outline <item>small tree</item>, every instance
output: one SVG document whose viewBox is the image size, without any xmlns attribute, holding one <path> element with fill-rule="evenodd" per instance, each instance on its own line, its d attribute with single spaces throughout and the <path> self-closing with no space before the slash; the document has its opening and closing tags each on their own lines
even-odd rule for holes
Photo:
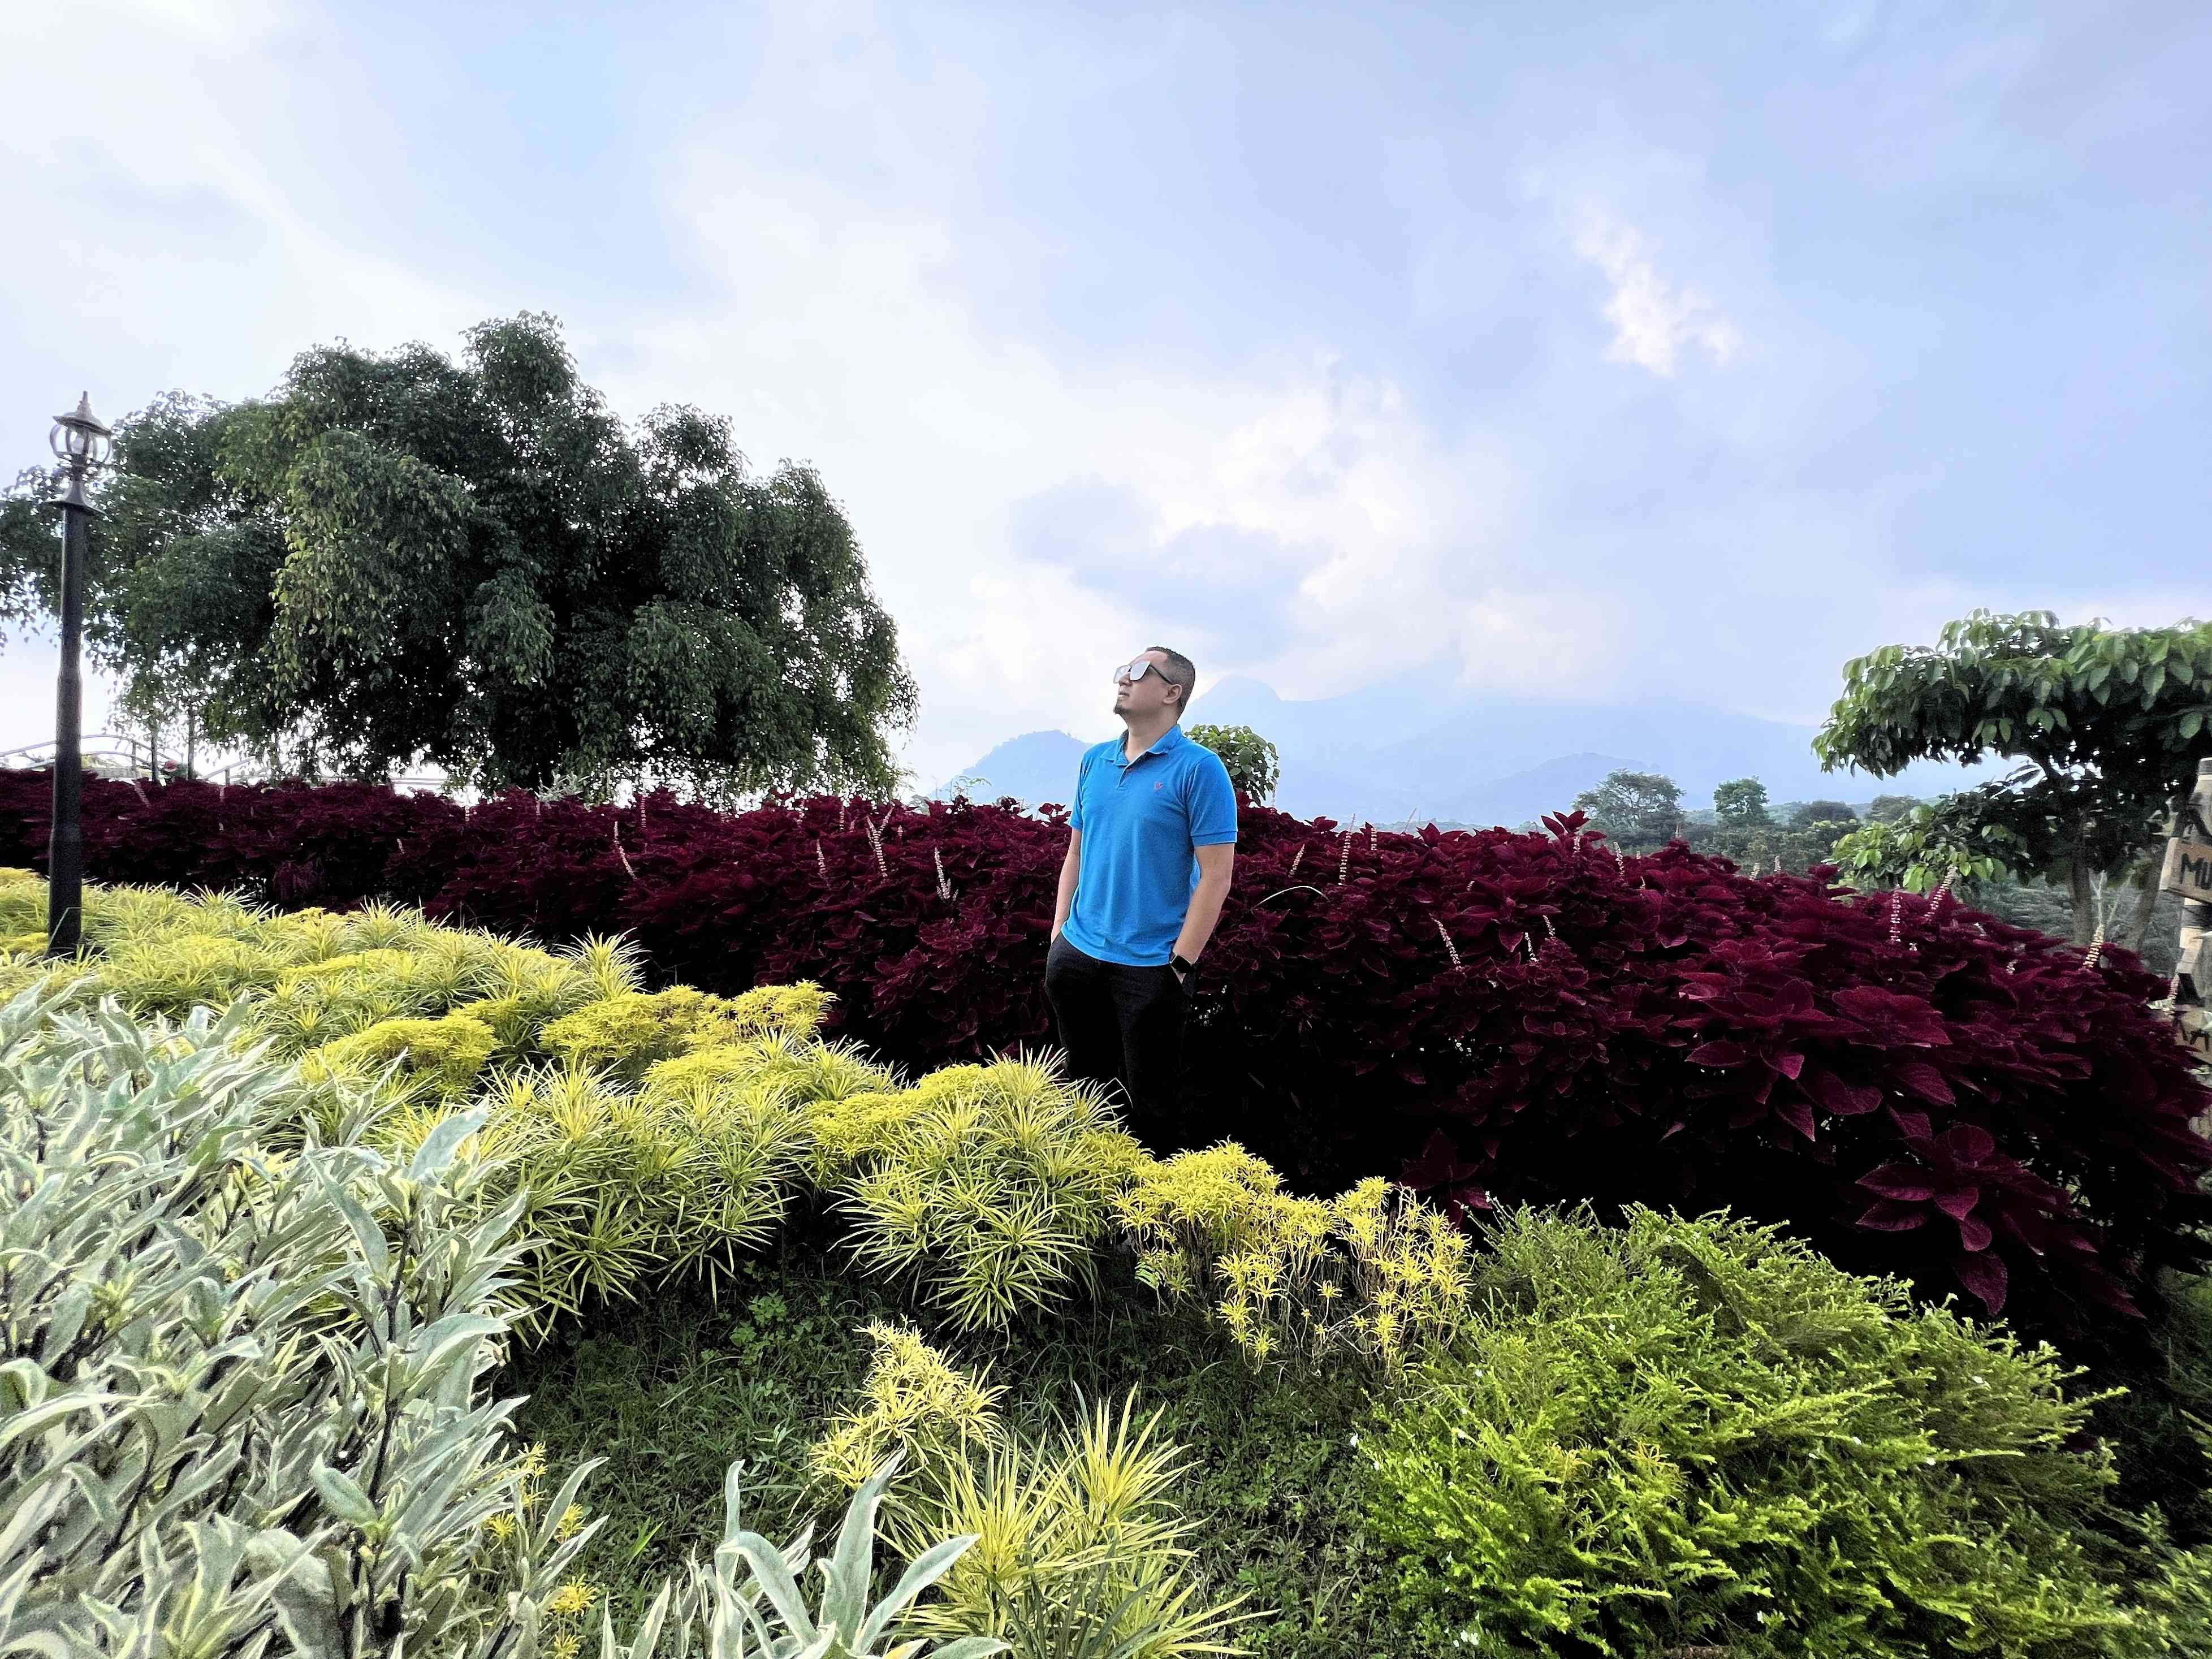
<svg viewBox="0 0 2212 1659">
<path fill-rule="evenodd" d="M 1713 799 L 1716 823 L 1721 825 L 1745 829 L 1760 828 L 1770 823 L 1768 791 L 1756 778 L 1745 778 L 1723 782 L 1716 787 Z"/>
<path fill-rule="evenodd" d="M 1279 781 L 1279 756 L 1276 746 L 1246 726 L 1198 724 L 1186 728 L 1186 735 L 1220 757 L 1237 792 L 1257 805 L 1271 801 Z"/>
<path fill-rule="evenodd" d="M 1923 804 L 1917 797 L 1894 793 L 1877 794 L 1869 806 L 1867 817 L 1870 823 L 1886 823 L 1896 822 L 1905 817 Z"/>
<path fill-rule="evenodd" d="M 2113 629 L 2100 622 L 2062 627 L 2050 611 L 2003 615 L 1981 611 L 1946 626 L 1936 647 L 1887 646 L 1845 665 L 1845 689 L 1814 744 L 1826 767 L 1856 766 L 1887 777 L 1917 759 L 1974 763 L 1995 755 L 2027 763 L 2002 780 L 1960 794 L 1951 806 L 1957 823 L 2002 828 L 2012 839 L 2014 867 L 2068 884 L 2075 939 L 2085 943 L 2097 923 L 2096 878 L 2142 874 L 2144 884 L 2126 935 L 2138 945 L 2148 929 L 2156 885 L 2147 874 L 2164 818 L 2185 805 L 2200 757 L 2212 754 L 2212 625 L 2188 620 L 2167 629 Z"/>
<path fill-rule="evenodd" d="M 1790 817 L 1790 828 L 1799 830 L 1810 829 L 1819 825 L 1856 823 L 1856 815 L 1846 803 L 1830 799 L 1817 799 L 1799 805 Z"/>
<path fill-rule="evenodd" d="M 1663 775 L 1621 769 L 1608 775 L 1599 786 L 1576 797 L 1574 809 L 1588 813 L 1594 824 L 1622 847 L 1632 850 L 1660 847 L 1675 836 L 1681 823 L 1680 787 Z"/>
</svg>

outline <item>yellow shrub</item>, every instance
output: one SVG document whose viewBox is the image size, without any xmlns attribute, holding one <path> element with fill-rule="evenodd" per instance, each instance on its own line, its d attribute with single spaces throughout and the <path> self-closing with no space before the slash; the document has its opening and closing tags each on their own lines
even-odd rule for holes
<svg viewBox="0 0 2212 1659">
<path fill-rule="evenodd" d="M 491 1026 L 466 1014 L 452 1013 L 436 1019 L 402 1018 L 386 1020 L 322 1046 L 310 1055 L 306 1074 L 361 1075 L 378 1071 L 395 1060 L 402 1060 L 404 1071 L 433 1075 L 441 1088 L 452 1094 L 465 1091 L 483 1070 L 497 1042 Z"/>
<path fill-rule="evenodd" d="M 1171 1301 L 1206 1294 L 1233 1339 L 1255 1362 L 1294 1353 L 1313 1360 L 1340 1349 L 1358 1352 L 1395 1375 L 1419 1352 L 1448 1340 L 1466 1316 L 1470 1292 L 1464 1235 L 1444 1215 L 1379 1177 L 1365 1181 L 1332 1201 L 1284 1194 L 1274 1170 L 1231 1142 L 1152 1164 L 1119 1194 L 1115 1211 L 1139 1254 L 1139 1278 Z"/>
<path fill-rule="evenodd" d="M 803 1039 L 817 1029 L 830 998 L 816 985 L 758 988 L 732 1000 L 680 986 L 653 994 L 627 990 L 591 1003 L 550 1024 L 541 1036 L 549 1052 L 575 1063 L 614 1066 L 634 1076 L 656 1062 L 691 1049 L 739 1042 L 769 1035 Z"/>
<path fill-rule="evenodd" d="M 127 944 L 109 954 L 100 970 L 103 988 L 137 1010 L 176 1016 L 201 1006 L 225 1006 L 242 993 L 266 989 L 276 984 L 286 968 L 280 956 L 256 944 L 222 934 L 196 933 L 174 933 L 141 944 Z"/>
<path fill-rule="evenodd" d="M 1004 1060 L 988 1066 L 956 1066 L 932 1074 L 905 1092 L 813 1107 L 817 1167 L 828 1174 L 854 1225 L 854 1258 L 865 1269 L 889 1276 L 919 1275 L 958 1327 L 1001 1326 L 1021 1307 L 1042 1307 L 1064 1296 L 1109 1225 L 1118 1164 L 1096 1155 L 1102 1138 L 1119 1135 L 1101 1097 L 1091 1088 L 1068 1084 L 1042 1063 Z"/>
<path fill-rule="evenodd" d="M 915 1282 L 961 1327 L 1004 1327 L 1020 1309 L 1048 1306 L 1097 1273 L 1099 1245 L 1117 1231 L 1137 1250 L 1139 1278 L 1164 1297 L 1202 1301 L 1253 1359 L 1357 1352 L 1389 1370 L 1455 1331 L 1467 1311 L 1466 1242 L 1445 1218 L 1377 1181 L 1329 1201 L 1291 1196 L 1269 1166 L 1231 1144 L 1160 1161 L 1121 1129 L 1099 1094 L 1029 1061 L 945 1067 L 908 1085 L 854 1046 L 819 1040 L 829 998 L 817 986 L 762 987 L 730 1000 L 682 987 L 647 994 L 633 945 L 598 938 L 559 952 L 434 924 L 400 907 L 270 915 L 227 895 L 190 897 L 158 889 L 88 888 L 86 957 L 56 967 L 43 959 L 45 883 L 28 872 L 0 871 L 0 995 L 72 982 L 150 1012 L 253 998 L 256 1035 L 305 1061 L 297 1101 L 302 1127 L 382 1112 L 378 1138 L 398 1147 L 420 1140 L 462 1095 L 486 1089 L 493 1111 L 482 1139 L 526 1196 L 523 1227 L 541 1239 L 528 1287 L 549 1314 L 677 1272 L 720 1275 L 770 1236 L 802 1180 L 835 1196 L 863 1269 Z"/>
<path fill-rule="evenodd" d="M 719 1030 L 720 1011 L 729 1006 L 724 1000 L 684 986 L 654 994 L 625 991 L 595 1001 L 547 1025 L 540 1038 L 548 1052 L 575 1064 L 614 1066 L 634 1076 L 653 1063 L 684 1051 L 688 1037 Z"/>
<path fill-rule="evenodd" d="M 817 1480 L 848 1492 L 858 1490 L 895 1449 L 905 1451 L 905 1478 L 939 1476 L 973 1452 L 997 1445 L 1003 1434 L 995 1404 L 1004 1390 L 961 1371 L 908 1328 L 877 1321 L 864 1328 L 876 1351 L 857 1400 L 839 1413 L 810 1449 L 810 1463 Z"/>
</svg>

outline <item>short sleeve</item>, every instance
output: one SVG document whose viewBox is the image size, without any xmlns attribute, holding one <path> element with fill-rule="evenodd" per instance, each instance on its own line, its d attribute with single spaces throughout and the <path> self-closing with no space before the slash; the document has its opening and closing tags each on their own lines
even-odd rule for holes
<svg viewBox="0 0 2212 1659">
<path fill-rule="evenodd" d="M 1188 806 L 1192 846 L 1200 847 L 1234 843 L 1237 838 L 1237 805 L 1234 788 L 1224 763 L 1208 750 L 1194 769 Z"/>
<path fill-rule="evenodd" d="M 1069 826 L 1072 830 L 1080 833 L 1084 827 L 1083 814 L 1083 800 L 1084 785 L 1091 764 L 1091 750 L 1086 750 L 1079 761 L 1075 789 L 1070 809 Z"/>
</svg>

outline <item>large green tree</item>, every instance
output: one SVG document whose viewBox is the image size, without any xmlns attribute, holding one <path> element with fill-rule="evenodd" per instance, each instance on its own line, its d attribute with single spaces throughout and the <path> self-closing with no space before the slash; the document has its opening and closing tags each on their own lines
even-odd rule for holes
<svg viewBox="0 0 2212 1659">
<path fill-rule="evenodd" d="M 1771 823 L 1768 793 L 1764 785 L 1753 776 L 1721 782 L 1714 790 L 1714 813 L 1716 823 L 1733 829 L 1748 830 L 1764 827 Z"/>
<path fill-rule="evenodd" d="M 1666 775 L 1623 769 L 1609 774 L 1598 786 L 1575 797 L 1573 807 L 1588 814 L 1593 824 L 1626 850 L 1650 850 L 1664 845 L 1678 833 L 1682 823 L 1680 786 Z"/>
<path fill-rule="evenodd" d="M 2212 625 L 2190 621 L 2163 629 L 2114 629 L 2100 622 L 2063 627 L 2051 612 L 1977 613 L 1946 626 L 1935 647 L 1890 645 L 1846 665 L 1844 689 L 1814 744 L 1827 768 L 1854 765 L 1886 777 L 1921 759 L 1975 763 L 1996 756 L 2025 763 L 2004 779 L 1961 793 L 1943 803 L 1945 835 L 1973 846 L 2002 847 L 2011 867 L 2066 884 L 2072 900 L 2074 936 L 2086 941 L 2098 921 L 2100 878 L 2133 876 L 2144 883 L 2121 935 L 2139 942 L 2148 927 L 2154 886 L 2143 874 L 2168 814 L 2185 803 L 2201 757 L 2212 755 Z"/>
<path fill-rule="evenodd" d="M 269 398 L 226 408 L 172 397 L 124 423 L 95 531 L 88 626 L 89 648 L 143 714 L 189 705 L 211 741 L 237 744 L 285 769 L 373 775 L 426 762 L 488 787 L 568 785 L 601 792 L 623 781 L 673 781 L 720 797 L 779 788 L 893 786 L 891 734 L 911 718 L 915 695 L 850 524 L 812 469 L 787 463 L 766 476 L 749 470 L 724 421 L 686 407 L 662 407 L 631 430 L 580 380 L 552 319 L 529 313 L 471 329 L 459 362 L 422 345 L 379 355 L 339 344 L 306 352 Z M 0 519 L 0 603 L 18 617 L 52 605 L 53 528 L 30 515 L 36 483 Z"/>
</svg>

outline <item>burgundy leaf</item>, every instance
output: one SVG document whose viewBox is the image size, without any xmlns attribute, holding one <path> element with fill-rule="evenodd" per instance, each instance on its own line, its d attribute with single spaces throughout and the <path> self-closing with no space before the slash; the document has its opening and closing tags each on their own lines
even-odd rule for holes
<svg viewBox="0 0 2212 1659">
<path fill-rule="evenodd" d="M 1958 1283 L 1980 1300 L 1991 1317 L 2000 1314 L 2005 1306 L 2008 1287 L 2008 1274 L 2004 1260 L 1995 1253 L 1985 1249 L 1954 1256 L 1951 1265 Z"/>
<path fill-rule="evenodd" d="M 1911 1092 L 1923 1099 L 1942 1105 L 1954 1104 L 1954 1097 L 1948 1085 L 1934 1066 L 1923 1061 L 1910 1061 L 1896 1066 L 1896 1076 Z"/>
<path fill-rule="evenodd" d="M 1859 1178 L 1856 1184 L 1888 1199 L 1909 1202 L 1924 1202 L 1935 1195 L 1936 1188 L 1926 1172 L 1906 1164 L 1886 1164 Z"/>
<path fill-rule="evenodd" d="M 1929 1219 L 1926 1210 L 1917 1205 L 1884 1200 L 1875 1204 L 1861 1215 L 1855 1224 L 1872 1231 L 1900 1231 L 1919 1228 Z"/>
</svg>

